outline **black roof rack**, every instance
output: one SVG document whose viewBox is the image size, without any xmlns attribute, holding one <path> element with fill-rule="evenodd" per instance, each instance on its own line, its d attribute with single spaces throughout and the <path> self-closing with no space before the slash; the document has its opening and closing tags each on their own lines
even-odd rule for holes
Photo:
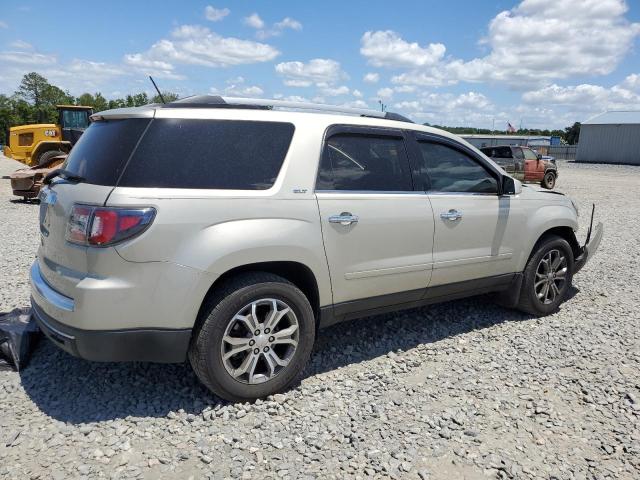
<svg viewBox="0 0 640 480">
<path fill-rule="evenodd" d="M 244 109 L 270 110 L 277 109 L 295 109 L 308 111 L 340 113 L 365 117 L 385 119 L 413 123 L 410 119 L 399 114 L 391 112 L 383 112 L 375 110 L 344 107 L 315 103 L 286 101 L 282 100 L 245 98 L 235 97 L 224 97 L 217 95 L 200 95 L 188 97 L 165 104 L 160 105 L 161 108 L 221 108 Z"/>
</svg>

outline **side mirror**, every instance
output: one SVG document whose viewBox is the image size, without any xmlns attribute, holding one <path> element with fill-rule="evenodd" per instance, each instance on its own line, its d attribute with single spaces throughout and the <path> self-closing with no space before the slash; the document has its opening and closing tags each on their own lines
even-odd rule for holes
<svg viewBox="0 0 640 480">
<path fill-rule="evenodd" d="M 521 182 L 509 176 L 502 176 L 502 195 L 519 195 L 522 191 L 522 186 Z"/>
<path fill-rule="evenodd" d="M 537 156 L 537 160 L 542 160 L 542 155 L 538 153 Z"/>
</svg>

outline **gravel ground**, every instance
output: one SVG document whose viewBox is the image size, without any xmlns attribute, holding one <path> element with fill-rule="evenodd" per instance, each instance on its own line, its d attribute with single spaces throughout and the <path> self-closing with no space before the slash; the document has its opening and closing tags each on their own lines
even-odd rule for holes
<svg viewBox="0 0 640 480">
<path fill-rule="evenodd" d="M 584 236 L 590 202 L 595 201 L 606 231 L 599 253 L 575 279 L 571 297 L 556 314 L 540 320 L 500 308 L 483 297 L 341 324 L 322 332 L 304 380 L 295 390 L 251 405 L 224 403 L 202 388 L 187 365 L 123 364 L 94 364 L 71 357 L 43 341 L 34 354 L 31 365 L 20 374 L 0 371 L 0 477 L 7 478 L 417 478 L 423 479 L 488 478 L 606 479 L 640 477 L 640 221 L 640 167 L 561 164 L 558 188 L 572 195 L 581 209 Z M 0 179 L 0 311 L 28 304 L 27 272 L 37 247 L 37 206 L 11 202 L 8 181 Z M 5 175 L 18 165 L 0 158 L 0 175 Z"/>
</svg>

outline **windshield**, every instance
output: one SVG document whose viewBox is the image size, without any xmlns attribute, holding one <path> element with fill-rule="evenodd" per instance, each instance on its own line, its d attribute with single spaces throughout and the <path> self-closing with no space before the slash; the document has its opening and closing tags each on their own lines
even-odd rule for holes
<svg viewBox="0 0 640 480">
<path fill-rule="evenodd" d="M 61 122 L 62 128 L 66 128 L 83 129 L 87 128 L 89 124 L 88 111 L 84 110 L 61 110 L 62 118 Z"/>
</svg>

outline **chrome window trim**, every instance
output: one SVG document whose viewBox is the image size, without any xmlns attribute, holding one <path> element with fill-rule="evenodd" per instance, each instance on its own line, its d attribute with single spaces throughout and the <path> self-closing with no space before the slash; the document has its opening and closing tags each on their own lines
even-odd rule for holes
<svg viewBox="0 0 640 480">
<path fill-rule="evenodd" d="M 334 195 L 336 194 L 343 195 L 341 194 L 372 195 L 393 195 L 426 196 L 429 192 L 419 191 L 387 191 L 365 190 L 367 191 L 359 190 L 316 190 L 315 193 L 318 194 L 330 194 Z"/>
<path fill-rule="evenodd" d="M 471 192 L 453 192 L 431 191 L 425 192 L 429 195 L 434 195 L 441 196 L 445 195 L 468 196 L 475 196 L 496 197 L 500 197 L 499 193 L 493 193 Z"/>
</svg>

